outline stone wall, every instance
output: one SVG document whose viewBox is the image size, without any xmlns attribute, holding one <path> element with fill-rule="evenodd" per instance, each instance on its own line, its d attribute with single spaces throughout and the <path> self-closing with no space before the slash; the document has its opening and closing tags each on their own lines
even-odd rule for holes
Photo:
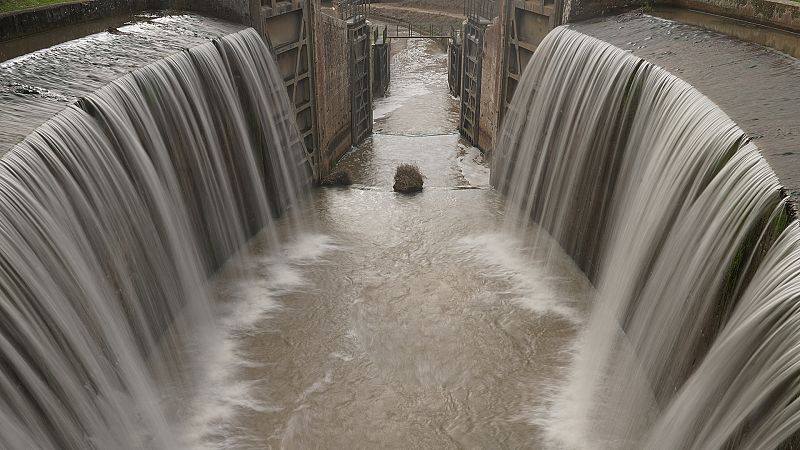
<svg viewBox="0 0 800 450">
<path fill-rule="evenodd" d="M 315 48 L 316 62 L 315 66 L 319 141 L 319 168 L 321 177 L 327 175 L 333 166 L 350 148 L 352 143 L 351 128 L 351 106 L 349 48 L 346 22 L 325 14 L 315 14 L 315 23 L 316 37 Z"/>
<path fill-rule="evenodd" d="M 498 19 L 485 30 L 481 80 L 481 99 L 478 143 L 478 147 L 485 152 L 490 153 L 494 148 L 494 144 L 498 129 L 499 109 L 502 104 L 501 90 L 499 85 L 502 72 L 502 52 L 501 29 Z"/>
</svg>

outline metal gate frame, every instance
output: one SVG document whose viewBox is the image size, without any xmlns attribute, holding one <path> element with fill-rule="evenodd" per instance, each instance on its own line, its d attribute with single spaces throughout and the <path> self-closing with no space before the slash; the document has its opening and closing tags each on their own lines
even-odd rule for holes
<svg viewBox="0 0 800 450">
<path fill-rule="evenodd" d="M 464 26 L 463 39 L 463 53 L 461 88 L 461 101 L 459 130 L 464 138 L 472 145 L 477 145 L 479 132 L 483 48 L 486 28 L 486 24 L 468 19 Z"/>
<path fill-rule="evenodd" d="M 541 1 L 519 0 L 504 0 L 503 9 L 504 14 L 505 30 L 503 38 L 503 51 L 501 93 L 500 121 L 501 123 L 512 100 L 518 84 L 529 61 L 542 39 L 549 31 L 561 24 L 562 0 L 545 0 Z"/>
<path fill-rule="evenodd" d="M 348 21 L 348 36 L 350 47 L 351 91 L 351 97 L 352 125 L 351 129 L 353 145 L 357 145 L 372 133 L 373 127 L 372 97 L 371 92 L 370 63 L 371 44 L 370 39 L 370 27 L 363 17 L 362 20 Z"/>
<path fill-rule="evenodd" d="M 372 75 L 373 84 L 372 89 L 373 98 L 384 97 L 388 91 L 390 83 L 391 77 L 390 58 L 391 60 L 390 43 L 387 37 L 388 33 L 388 29 L 385 25 L 382 32 L 378 27 L 374 29 L 373 33 L 372 56 L 373 60 Z"/>
<path fill-rule="evenodd" d="M 306 161 L 310 169 L 311 175 L 315 180 L 319 180 L 319 169 L 318 132 L 315 99 L 316 95 L 313 74 L 313 30 L 311 25 L 313 21 L 312 0 L 293 0 L 289 1 L 273 0 L 261 0 L 259 13 L 260 29 L 270 48 L 277 63 L 291 103 L 294 109 L 296 122 L 300 132 L 300 137 L 307 152 Z"/>
<path fill-rule="evenodd" d="M 459 98 L 461 95 L 462 57 L 463 45 L 460 31 L 452 30 L 451 32 L 451 36 L 448 42 L 448 84 L 452 95 Z"/>
</svg>

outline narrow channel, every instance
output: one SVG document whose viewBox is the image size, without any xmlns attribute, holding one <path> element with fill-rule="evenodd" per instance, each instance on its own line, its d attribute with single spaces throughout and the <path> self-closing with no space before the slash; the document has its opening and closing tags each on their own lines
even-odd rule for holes
<svg viewBox="0 0 800 450">
<path fill-rule="evenodd" d="M 375 134 L 340 162 L 354 174 L 354 187 L 316 190 L 301 217 L 281 223 L 286 237 L 298 221 L 308 225 L 306 233 L 289 238 L 283 251 L 269 253 L 258 239 L 213 280 L 219 303 L 229 311 L 221 318 L 226 335 L 217 349 L 204 349 L 203 354 L 221 356 L 208 364 L 203 393 L 189 405 L 192 438 L 210 447 L 269 448 L 497 448 L 542 448 L 546 435 L 539 420 L 551 388 L 570 362 L 573 340 L 587 312 L 592 289 L 582 273 L 544 233 L 531 228 L 526 242 L 538 242 L 533 249 L 504 231 L 502 201 L 498 193 L 488 187 L 489 170 L 477 151 L 458 142 L 458 103 L 447 91 L 447 54 L 437 43 L 423 38 L 395 43 L 391 93 L 375 105 Z M 404 162 L 416 163 L 426 177 L 424 193 L 407 197 L 391 191 L 394 168 Z"/>
</svg>

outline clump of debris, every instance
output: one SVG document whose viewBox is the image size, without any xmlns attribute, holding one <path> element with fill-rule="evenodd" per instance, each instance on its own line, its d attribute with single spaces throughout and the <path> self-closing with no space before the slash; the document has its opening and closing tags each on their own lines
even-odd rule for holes
<svg viewBox="0 0 800 450">
<path fill-rule="evenodd" d="M 424 182 L 423 177 L 416 165 L 410 164 L 400 164 L 397 168 L 394 180 L 395 182 L 393 188 L 396 192 L 407 194 L 414 193 L 422 191 Z"/>
</svg>

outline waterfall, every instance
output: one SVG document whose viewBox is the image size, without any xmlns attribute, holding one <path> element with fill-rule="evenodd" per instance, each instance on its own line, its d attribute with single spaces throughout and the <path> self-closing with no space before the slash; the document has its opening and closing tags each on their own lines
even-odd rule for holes
<svg viewBox="0 0 800 450">
<path fill-rule="evenodd" d="M 191 385 L 175 368 L 182 356 L 181 344 L 213 334 L 210 305 L 205 287 L 207 276 L 240 248 L 247 239 L 300 199 L 308 182 L 307 160 L 279 72 L 261 38 L 251 28 L 184 51 L 126 75 L 59 113 L 7 153 L 0 161 L 0 429 L 0 448 L 178 448 L 180 444 L 162 386 Z"/>
<path fill-rule="evenodd" d="M 562 445 L 589 448 L 707 449 L 724 448 L 774 448 L 789 439 L 800 426 L 798 331 L 799 235 L 778 180 L 753 143 L 719 108 L 689 85 L 664 70 L 608 44 L 561 26 L 545 37 L 525 71 L 503 125 L 492 168 L 492 183 L 506 195 L 512 225 L 534 220 L 550 232 L 593 282 L 598 290 L 591 315 L 578 343 L 573 367 L 549 411 L 550 436 Z"/>
</svg>

